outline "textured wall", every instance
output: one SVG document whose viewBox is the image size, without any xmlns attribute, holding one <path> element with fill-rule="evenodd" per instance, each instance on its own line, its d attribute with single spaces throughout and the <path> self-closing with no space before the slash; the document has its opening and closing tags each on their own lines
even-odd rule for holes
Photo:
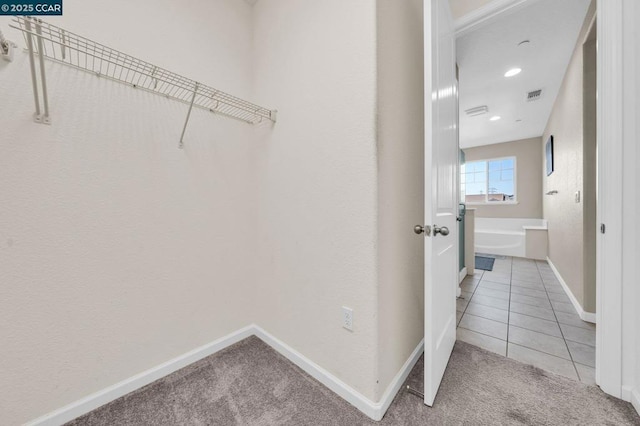
<svg viewBox="0 0 640 426">
<path fill-rule="evenodd" d="M 263 254 L 257 274 L 257 285 L 263 289 L 257 314 L 261 326 L 371 399 L 375 399 L 376 377 L 377 244 L 376 139 L 375 117 L 376 93 L 376 29 L 375 2 L 367 0 L 343 1 L 270 0 L 256 3 L 254 13 L 255 94 L 258 101 L 274 103 L 279 110 L 279 120 L 273 131 L 259 130 L 255 154 L 255 168 L 260 177 L 257 188 L 260 202 L 254 240 Z M 354 309 L 354 331 L 348 331 L 341 326 L 341 308 L 344 304 Z"/>
<path fill-rule="evenodd" d="M 376 401 L 422 337 L 422 240 L 410 232 L 423 217 L 422 41 L 420 0 L 413 0 L 401 8 L 391 7 L 391 0 L 380 0 L 382 14 L 376 15 L 376 2 L 277 0 L 250 5 L 235 0 L 191 1 L 186 9 L 172 1 L 108 2 L 67 0 L 64 17 L 49 20 L 101 42 L 280 111 L 278 124 L 254 127 L 194 110 L 187 132 L 185 151 L 176 149 L 187 109 L 184 105 L 55 64 L 47 64 L 54 124 L 48 127 L 31 123 L 32 101 L 26 56 L 20 51 L 12 65 L 0 61 L 0 88 L 4 101 L 0 106 L 0 174 L 3 184 L 0 218 L 0 324 L 0 341 L 8 343 L 0 355 L 0 410 L 3 422 L 20 423 L 46 413 L 255 322 L 368 397 Z M 342 305 L 354 308 L 354 331 L 341 328 Z M 384 36 L 377 49 L 377 30 Z M 406 41 L 398 49 L 396 36 Z M 410 67 L 389 61 L 407 61 Z"/>
<path fill-rule="evenodd" d="M 518 204 L 496 205 L 469 205 L 476 209 L 476 217 L 509 218 L 542 218 L 542 180 L 541 176 L 542 158 L 539 151 L 540 147 L 540 137 L 516 141 L 464 149 L 466 162 L 512 156 L 516 157 L 517 200 Z"/>
<path fill-rule="evenodd" d="M 539 155 L 544 156 L 546 142 L 550 135 L 554 136 L 554 171 L 550 176 L 546 176 L 546 161 L 543 161 L 543 192 L 557 190 L 559 194 L 543 197 L 544 218 L 548 220 L 549 250 L 549 257 L 564 279 L 581 306 L 585 307 L 584 255 L 584 204 L 575 202 L 575 191 L 584 192 L 584 174 L 595 172 L 584 169 L 583 88 L 583 43 L 595 10 L 595 2 L 593 2 L 588 12 L 560 90 L 543 136 Z M 593 292 L 596 288 L 590 288 L 586 291 Z"/>
<path fill-rule="evenodd" d="M 377 0 L 378 134 L 378 240 L 379 276 L 378 316 L 378 386 L 376 398 L 380 398 L 395 375 L 424 336 L 424 237 L 413 234 L 412 227 L 424 221 L 424 160 L 423 9 L 422 0 L 412 0 L 399 3 L 394 0 Z"/>
<path fill-rule="evenodd" d="M 255 223 L 254 171 L 248 164 L 253 148 L 248 125 L 195 110 L 186 135 L 186 150 L 176 149 L 186 114 L 185 105 L 52 63 L 47 64 L 53 125 L 34 124 L 31 118 L 34 109 L 26 55 L 18 49 L 14 63 L 0 62 L 0 205 L 0 424 L 18 424 L 40 416 L 252 323 L 253 272 L 246 266 L 254 256 L 254 233 L 247 224 Z M 235 0 L 191 1 L 186 9 L 171 1 L 110 1 L 66 0 L 64 17 L 47 19 L 118 48 L 245 97 L 250 92 L 251 58 L 251 8 Z M 3 17 L 0 24 L 7 37 L 23 44 L 22 37 L 7 29 L 8 18 Z"/>
</svg>

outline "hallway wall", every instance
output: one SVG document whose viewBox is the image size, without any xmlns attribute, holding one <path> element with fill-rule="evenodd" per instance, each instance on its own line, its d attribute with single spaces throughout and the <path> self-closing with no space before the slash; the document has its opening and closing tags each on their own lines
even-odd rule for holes
<svg viewBox="0 0 640 426">
<path fill-rule="evenodd" d="M 583 229 L 584 253 L 583 257 L 584 273 L 583 277 L 584 283 L 584 309 L 589 312 L 596 312 L 596 270 L 597 216 L 597 73 L 597 33 L 595 24 L 583 46 L 583 127 L 583 189 L 581 195 L 583 206 Z"/>
<path fill-rule="evenodd" d="M 19 48 L 12 63 L 0 60 L 0 179 L 2 183 L 0 221 L 0 423 L 13 425 L 26 422 L 205 344 L 253 322 L 253 273 L 248 265 L 255 256 L 253 229 L 246 225 L 255 223 L 254 172 L 248 160 L 254 147 L 248 125 L 194 109 L 186 135 L 186 149 L 177 148 L 187 109 L 183 104 L 52 63 L 46 62 L 52 120 L 50 127 L 32 122 L 34 107 L 27 55 Z M 251 89 L 251 7 L 238 0 L 191 1 L 188 8 L 170 0 L 138 1 L 65 0 L 65 15 L 46 20 L 237 95 L 249 97 Z M 24 46 L 21 34 L 7 30 L 9 17 L 0 17 L 0 26 L 7 37 Z M 153 17 L 154 26 L 140 24 Z"/>
<path fill-rule="evenodd" d="M 543 134 L 539 156 L 545 157 L 545 147 L 550 135 L 554 136 L 554 171 L 550 176 L 546 176 L 546 161 L 543 161 L 543 193 L 557 189 L 557 195 L 543 196 L 543 214 L 548 223 L 549 257 L 584 310 L 588 312 L 595 312 L 595 282 L 585 279 L 584 199 L 582 197 L 585 191 L 584 178 L 586 174 L 594 174 L 595 170 L 585 170 L 584 149 L 583 60 L 583 43 L 595 12 L 595 2 L 592 2 L 581 31 L 577 39 L 576 46 L 546 128 Z M 574 196 L 577 191 L 581 191 L 581 201 L 577 203 Z M 587 161 L 586 165 L 593 164 Z"/>
</svg>

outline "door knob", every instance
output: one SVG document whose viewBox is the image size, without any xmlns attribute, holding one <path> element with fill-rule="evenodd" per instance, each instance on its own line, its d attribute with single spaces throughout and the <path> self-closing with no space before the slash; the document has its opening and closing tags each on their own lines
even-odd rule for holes
<svg viewBox="0 0 640 426">
<path fill-rule="evenodd" d="M 434 225 L 434 236 L 438 234 L 442 234 L 440 235 L 445 236 L 449 235 L 449 230 L 447 227 L 443 226 L 444 227 L 439 227 Z"/>
<path fill-rule="evenodd" d="M 414 231 L 416 234 L 420 234 L 424 233 L 427 235 L 425 236 L 430 236 L 431 232 L 431 227 L 429 226 L 415 225 L 414 227 Z"/>
</svg>

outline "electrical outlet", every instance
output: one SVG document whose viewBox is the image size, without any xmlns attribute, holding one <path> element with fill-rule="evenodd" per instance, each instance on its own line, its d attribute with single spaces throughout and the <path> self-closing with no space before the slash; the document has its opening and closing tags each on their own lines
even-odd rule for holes
<svg viewBox="0 0 640 426">
<path fill-rule="evenodd" d="M 580 191 L 576 191 L 575 196 L 575 203 L 580 203 L 581 197 L 581 193 Z"/>
<path fill-rule="evenodd" d="M 353 310 L 350 308 L 343 306 L 342 309 L 342 327 L 348 330 L 353 331 Z"/>
</svg>

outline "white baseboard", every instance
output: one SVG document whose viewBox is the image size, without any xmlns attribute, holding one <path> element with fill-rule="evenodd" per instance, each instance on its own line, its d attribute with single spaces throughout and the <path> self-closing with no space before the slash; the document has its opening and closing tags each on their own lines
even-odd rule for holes
<svg viewBox="0 0 640 426">
<path fill-rule="evenodd" d="M 638 413 L 639 415 L 640 413 L 640 389 L 636 388 L 631 392 L 631 397 L 630 401 L 633 406 Z"/>
<path fill-rule="evenodd" d="M 584 310 L 573 294 L 569 287 L 555 266 L 552 262 L 548 256 L 546 260 L 558 280 L 569 298 L 576 311 L 582 320 L 588 322 L 596 324 L 596 314 L 584 311 Z"/>
<path fill-rule="evenodd" d="M 382 397 L 380 402 L 376 404 L 379 408 L 380 416 L 379 414 L 379 419 L 375 418 L 373 419 L 376 420 L 382 419 L 382 418 L 388 409 L 399 391 L 417 362 L 424 351 L 424 338 L 414 350 L 400 370 L 388 386 Z"/>
<path fill-rule="evenodd" d="M 460 271 L 459 276 L 459 283 L 461 283 L 466 277 L 468 273 L 467 274 L 467 270 L 466 266 Z"/>
<path fill-rule="evenodd" d="M 255 334 L 258 337 L 278 352 L 328 388 L 364 413 L 375 420 L 377 413 L 375 403 L 323 368 L 295 350 L 260 327 L 255 325 Z"/>
<path fill-rule="evenodd" d="M 250 325 L 205 345 L 195 349 L 166 362 L 99 391 L 36 419 L 25 424 L 31 426 L 45 426 L 61 425 L 140 388 L 208 356 L 213 354 L 254 334 L 254 327 Z"/>
<path fill-rule="evenodd" d="M 596 313 L 592 313 L 584 311 L 581 311 L 579 314 L 581 319 L 584 321 L 591 323 L 596 324 Z"/>
<path fill-rule="evenodd" d="M 419 344 L 389 385 L 378 403 L 372 401 L 335 376 L 258 326 L 250 325 L 208 344 L 195 349 L 182 355 L 83 398 L 25 424 L 29 426 L 56 426 L 61 425 L 142 387 L 253 335 L 259 338 L 328 388 L 374 420 L 381 420 L 397 393 L 421 355 L 423 351 L 424 341 Z"/>
<path fill-rule="evenodd" d="M 372 419 L 377 421 L 382 419 L 394 398 L 423 351 L 424 341 L 421 341 L 402 368 L 393 380 L 378 403 L 374 402 L 323 368 L 264 330 L 256 325 L 256 336 L 266 343 L 297 366 Z"/>
</svg>

